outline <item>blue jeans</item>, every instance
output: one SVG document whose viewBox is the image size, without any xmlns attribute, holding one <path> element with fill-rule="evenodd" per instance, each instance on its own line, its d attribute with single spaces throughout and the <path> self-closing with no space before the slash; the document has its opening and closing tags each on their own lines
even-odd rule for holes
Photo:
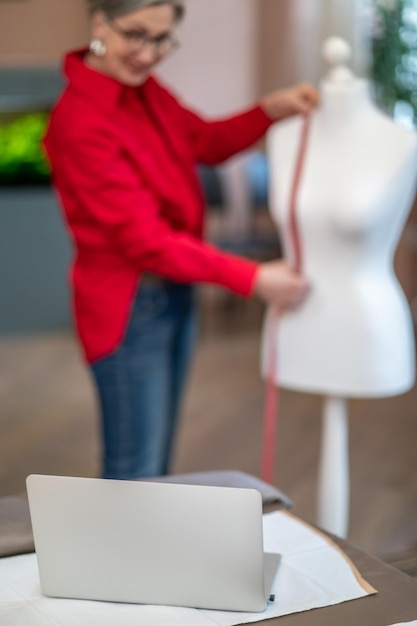
<svg viewBox="0 0 417 626">
<path fill-rule="evenodd" d="M 125 479 L 163 475 L 169 470 L 181 399 L 187 372 L 197 335 L 196 311 L 193 287 L 167 281 L 156 284 L 142 284 L 138 290 L 123 343 L 113 354 L 94 363 L 91 367 L 97 386 L 101 409 L 103 444 L 104 449 L 102 474 L 104 478 Z"/>
</svg>

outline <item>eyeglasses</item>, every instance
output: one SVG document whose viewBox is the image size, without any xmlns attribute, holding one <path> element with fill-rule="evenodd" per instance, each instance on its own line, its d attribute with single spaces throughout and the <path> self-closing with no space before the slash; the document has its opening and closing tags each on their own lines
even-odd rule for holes
<svg viewBox="0 0 417 626">
<path fill-rule="evenodd" d="M 139 52 L 150 46 L 152 46 L 158 56 L 164 56 L 178 48 L 181 44 L 170 34 L 166 34 L 166 33 L 156 37 L 149 36 L 146 32 L 138 30 L 126 30 L 117 25 L 114 21 L 108 20 L 109 26 L 118 34 L 133 48 L 138 52 Z"/>
</svg>

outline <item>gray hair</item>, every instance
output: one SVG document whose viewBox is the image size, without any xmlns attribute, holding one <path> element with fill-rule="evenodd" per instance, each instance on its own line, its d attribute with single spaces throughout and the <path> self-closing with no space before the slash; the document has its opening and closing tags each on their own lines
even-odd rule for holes
<svg viewBox="0 0 417 626">
<path fill-rule="evenodd" d="M 133 10 L 146 7 L 152 5 L 170 4 L 174 7 L 176 20 L 180 20 L 184 13 L 184 6 L 182 0 L 87 0 L 88 7 L 91 15 L 97 12 L 103 12 L 108 18 L 113 19 L 117 17 L 128 13 Z"/>
</svg>

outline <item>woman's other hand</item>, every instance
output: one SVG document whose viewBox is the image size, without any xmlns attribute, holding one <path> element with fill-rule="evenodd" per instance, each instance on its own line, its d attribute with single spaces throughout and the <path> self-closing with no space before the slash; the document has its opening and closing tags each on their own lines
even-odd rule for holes
<svg viewBox="0 0 417 626">
<path fill-rule="evenodd" d="M 309 286 L 306 278 L 301 275 L 294 270 L 284 261 L 272 261 L 260 265 L 255 276 L 253 294 L 257 296 L 264 302 L 277 308 L 280 312 L 294 308 L 302 302 L 308 292 Z"/>
<path fill-rule="evenodd" d="M 282 120 L 296 115 L 308 113 L 319 104 L 319 93 L 313 86 L 307 83 L 301 83 L 285 89 L 275 91 L 263 97 L 260 102 L 261 106 L 269 117 L 274 120 Z"/>
</svg>

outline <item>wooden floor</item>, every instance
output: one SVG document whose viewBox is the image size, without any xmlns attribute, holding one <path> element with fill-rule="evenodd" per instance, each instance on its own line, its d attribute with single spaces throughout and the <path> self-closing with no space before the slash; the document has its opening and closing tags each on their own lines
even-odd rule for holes
<svg viewBox="0 0 417 626">
<path fill-rule="evenodd" d="M 77 347 L 71 335 L 65 334 L 0 339 L 0 496 L 24 492 L 26 476 L 31 473 L 95 476 L 98 472 L 99 447 L 95 400 L 89 376 L 81 361 Z M 259 475 L 264 388 L 258 373 L 259 336 L 262 312 L 259 306 L 228 298 L 214 300 L 208 297 L 209 304 L 203 310 L 202 331 L 185 403 L 182 427 L 177 444 L 174 471 L 188 472 L 218 469 L 236 469 Z M 393 399 L 350 402 L 351 515 L 349 539 L 359 547 L 388 559 L 417 549 L 417 390 Z M 275 483 L 295 501 L 295 512 L 311 521 L 315 519 L 316 480 L 319 451 L 321 398 L 282 391 L 277 465 Z"/>
</svg>

